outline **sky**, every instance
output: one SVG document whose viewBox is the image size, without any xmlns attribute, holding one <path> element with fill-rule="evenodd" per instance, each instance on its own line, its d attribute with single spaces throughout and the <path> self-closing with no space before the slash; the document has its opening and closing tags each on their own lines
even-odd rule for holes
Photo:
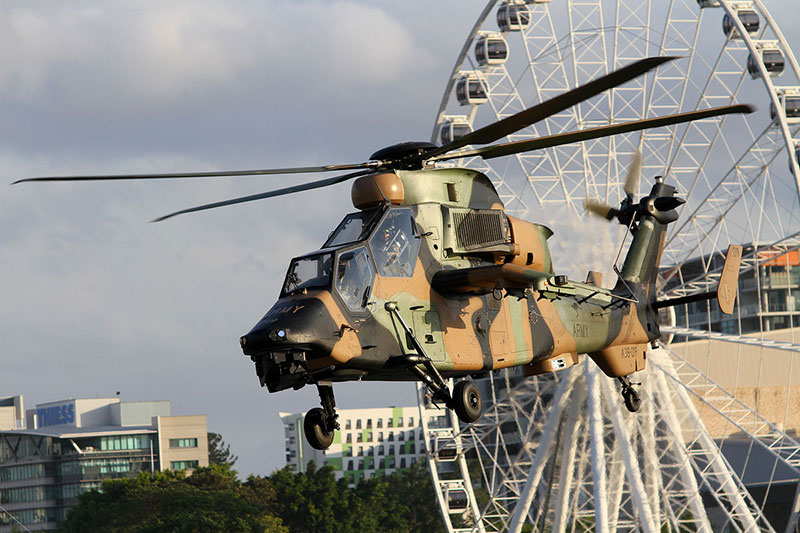
<svg viewBox="0 0 800 533">
<path fill-rule="evenodd" d="M 444 87 L 461 46 L 485 2 L 473 0 L 304 1 L 274 0 L 218 2 L 198 0 L 164 2 L 77 0 L 71 2 L 6 0 L 0 4 L 0 166 L 5 182 L 36 175 L 189 171 L 297 166 L 362 162 L 380 147 L 404 140 L 428 140 Z M 237 455 L 240 474 L 266 474 L 284 465 L 284 433 L 278 412 L 301 412 L 319 404 L 314 388 L 270 394 L 259 386 L 251 361 L 242 355 L 237 342 L 275 302 L 290 257 L 316 249 L 351 207 L 349 183 L 287 197 L 184 216 L 153 225 L 147 221 L 178 209 L 302 182 L 310 175 L 171 181 L 0 186 L 0 396 L 23 394 L 27 406 L 74 397 L 114 396 L 118 390 L 123 401 L 170 400 L 173 414 L 207 414 L 209 431 L 219 432 Z M 336 386 L 337 406 L 345 408 L 416 404 L 412 384 L 350 383 Z M 766 3 L 790 41 L 800 48 L 800 23 L 790 10 L 794 0 L 771 0 Z"/>
</svg>

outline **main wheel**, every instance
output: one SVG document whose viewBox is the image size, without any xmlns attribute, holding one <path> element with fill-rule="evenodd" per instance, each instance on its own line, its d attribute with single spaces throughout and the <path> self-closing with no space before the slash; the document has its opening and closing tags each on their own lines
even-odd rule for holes
<svg viewBox="0 0 800 533">
<path fill-rule="evenodd" d="M 472 423 L 479 419 L 482 413 L 482 401 L 480 392 L 476 384 L 469 380 L 464 380 L 457 383 L 454 388 L 453 395 L 454 409 L 459 419 L 468 424 Z"/>
<path fill-rule="evenodd" d="M 306 413 L 304 420 L 304 430 L 307 441 L 314 449 L 323 450 L 329 448 L 333 441 L 335 430 L 327 431 L 326 416 L 324 410 L 320 408 L 313 408 Z"/>
</svg>

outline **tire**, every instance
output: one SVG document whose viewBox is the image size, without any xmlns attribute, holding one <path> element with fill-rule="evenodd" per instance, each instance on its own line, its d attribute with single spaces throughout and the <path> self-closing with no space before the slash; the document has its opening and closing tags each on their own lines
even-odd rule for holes
<svg viewBox="0 0 800 533">
<path fill-rule="evenodd" d="M 629 412 L 633 413 L 638 412 L 641 406 L 641 398 L 637 391 L 633 388 L 629 388 L 623 395 L 624 403 Z"/>
<path fill-rule="evenodd" d="M 482 400 L 480 392 L 474 382 L 468 380 L 464 380 L 459 382 L 455 385 L 453 395 L 454 409 L 459 419 L 468 424 L 472 423 L 479 419 L 482 413 Z"/>
<path fill-rule="evenodd" d="M 335 431 L 326 432 L 325 425 L 325 413 L 323 409 L 319 408 L 313 408 L 307 412 L 304 418 L 304 433 L 309 444 L 313 448 L 320 450 L 325 450 L 329 448 L 333 441 Z"/>
</svg>

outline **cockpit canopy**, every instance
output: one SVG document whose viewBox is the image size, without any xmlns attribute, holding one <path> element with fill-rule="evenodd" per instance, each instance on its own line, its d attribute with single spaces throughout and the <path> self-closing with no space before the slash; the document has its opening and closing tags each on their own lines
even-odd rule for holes
<svg viewBox="0 0 800 533">
<path fill-rule="evenodd" d="M 420 245 L 420 240 L 412 210 L 406 207 L 389 207 L 348 214 L 331 234 L 325 243 L 322 251 L 292 259 L 280 297 L 311 290 L 330 290 L 339 296 L 349 310 L 357 313 L 365 310 L 376 275 L 383 277 L 409 277 L 413 275 Z"/>
</svg>

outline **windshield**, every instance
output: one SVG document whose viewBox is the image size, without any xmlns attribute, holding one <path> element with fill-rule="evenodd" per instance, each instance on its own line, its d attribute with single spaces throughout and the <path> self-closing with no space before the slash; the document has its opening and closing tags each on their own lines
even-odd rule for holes
<svg viewBox="0 0 800 533">
<path fill-rule="evenodd" d="M 330 284 L 332 263 L 332 254 L 328 253 L 296 259 L 292 261 L 285 280 L 282 291 L 281 296 L 287 295 L 301 290 L 320 289 L 324 289 L 329 288 Z"/>
<path fill-rule="evenodd" d="M 364 211 L 348 214 L 334 231 L 322 247 L 327 248 L 346 244 L 362 240 L 369 234 L 378 217 L 379 209 Z"/>
</svg>

